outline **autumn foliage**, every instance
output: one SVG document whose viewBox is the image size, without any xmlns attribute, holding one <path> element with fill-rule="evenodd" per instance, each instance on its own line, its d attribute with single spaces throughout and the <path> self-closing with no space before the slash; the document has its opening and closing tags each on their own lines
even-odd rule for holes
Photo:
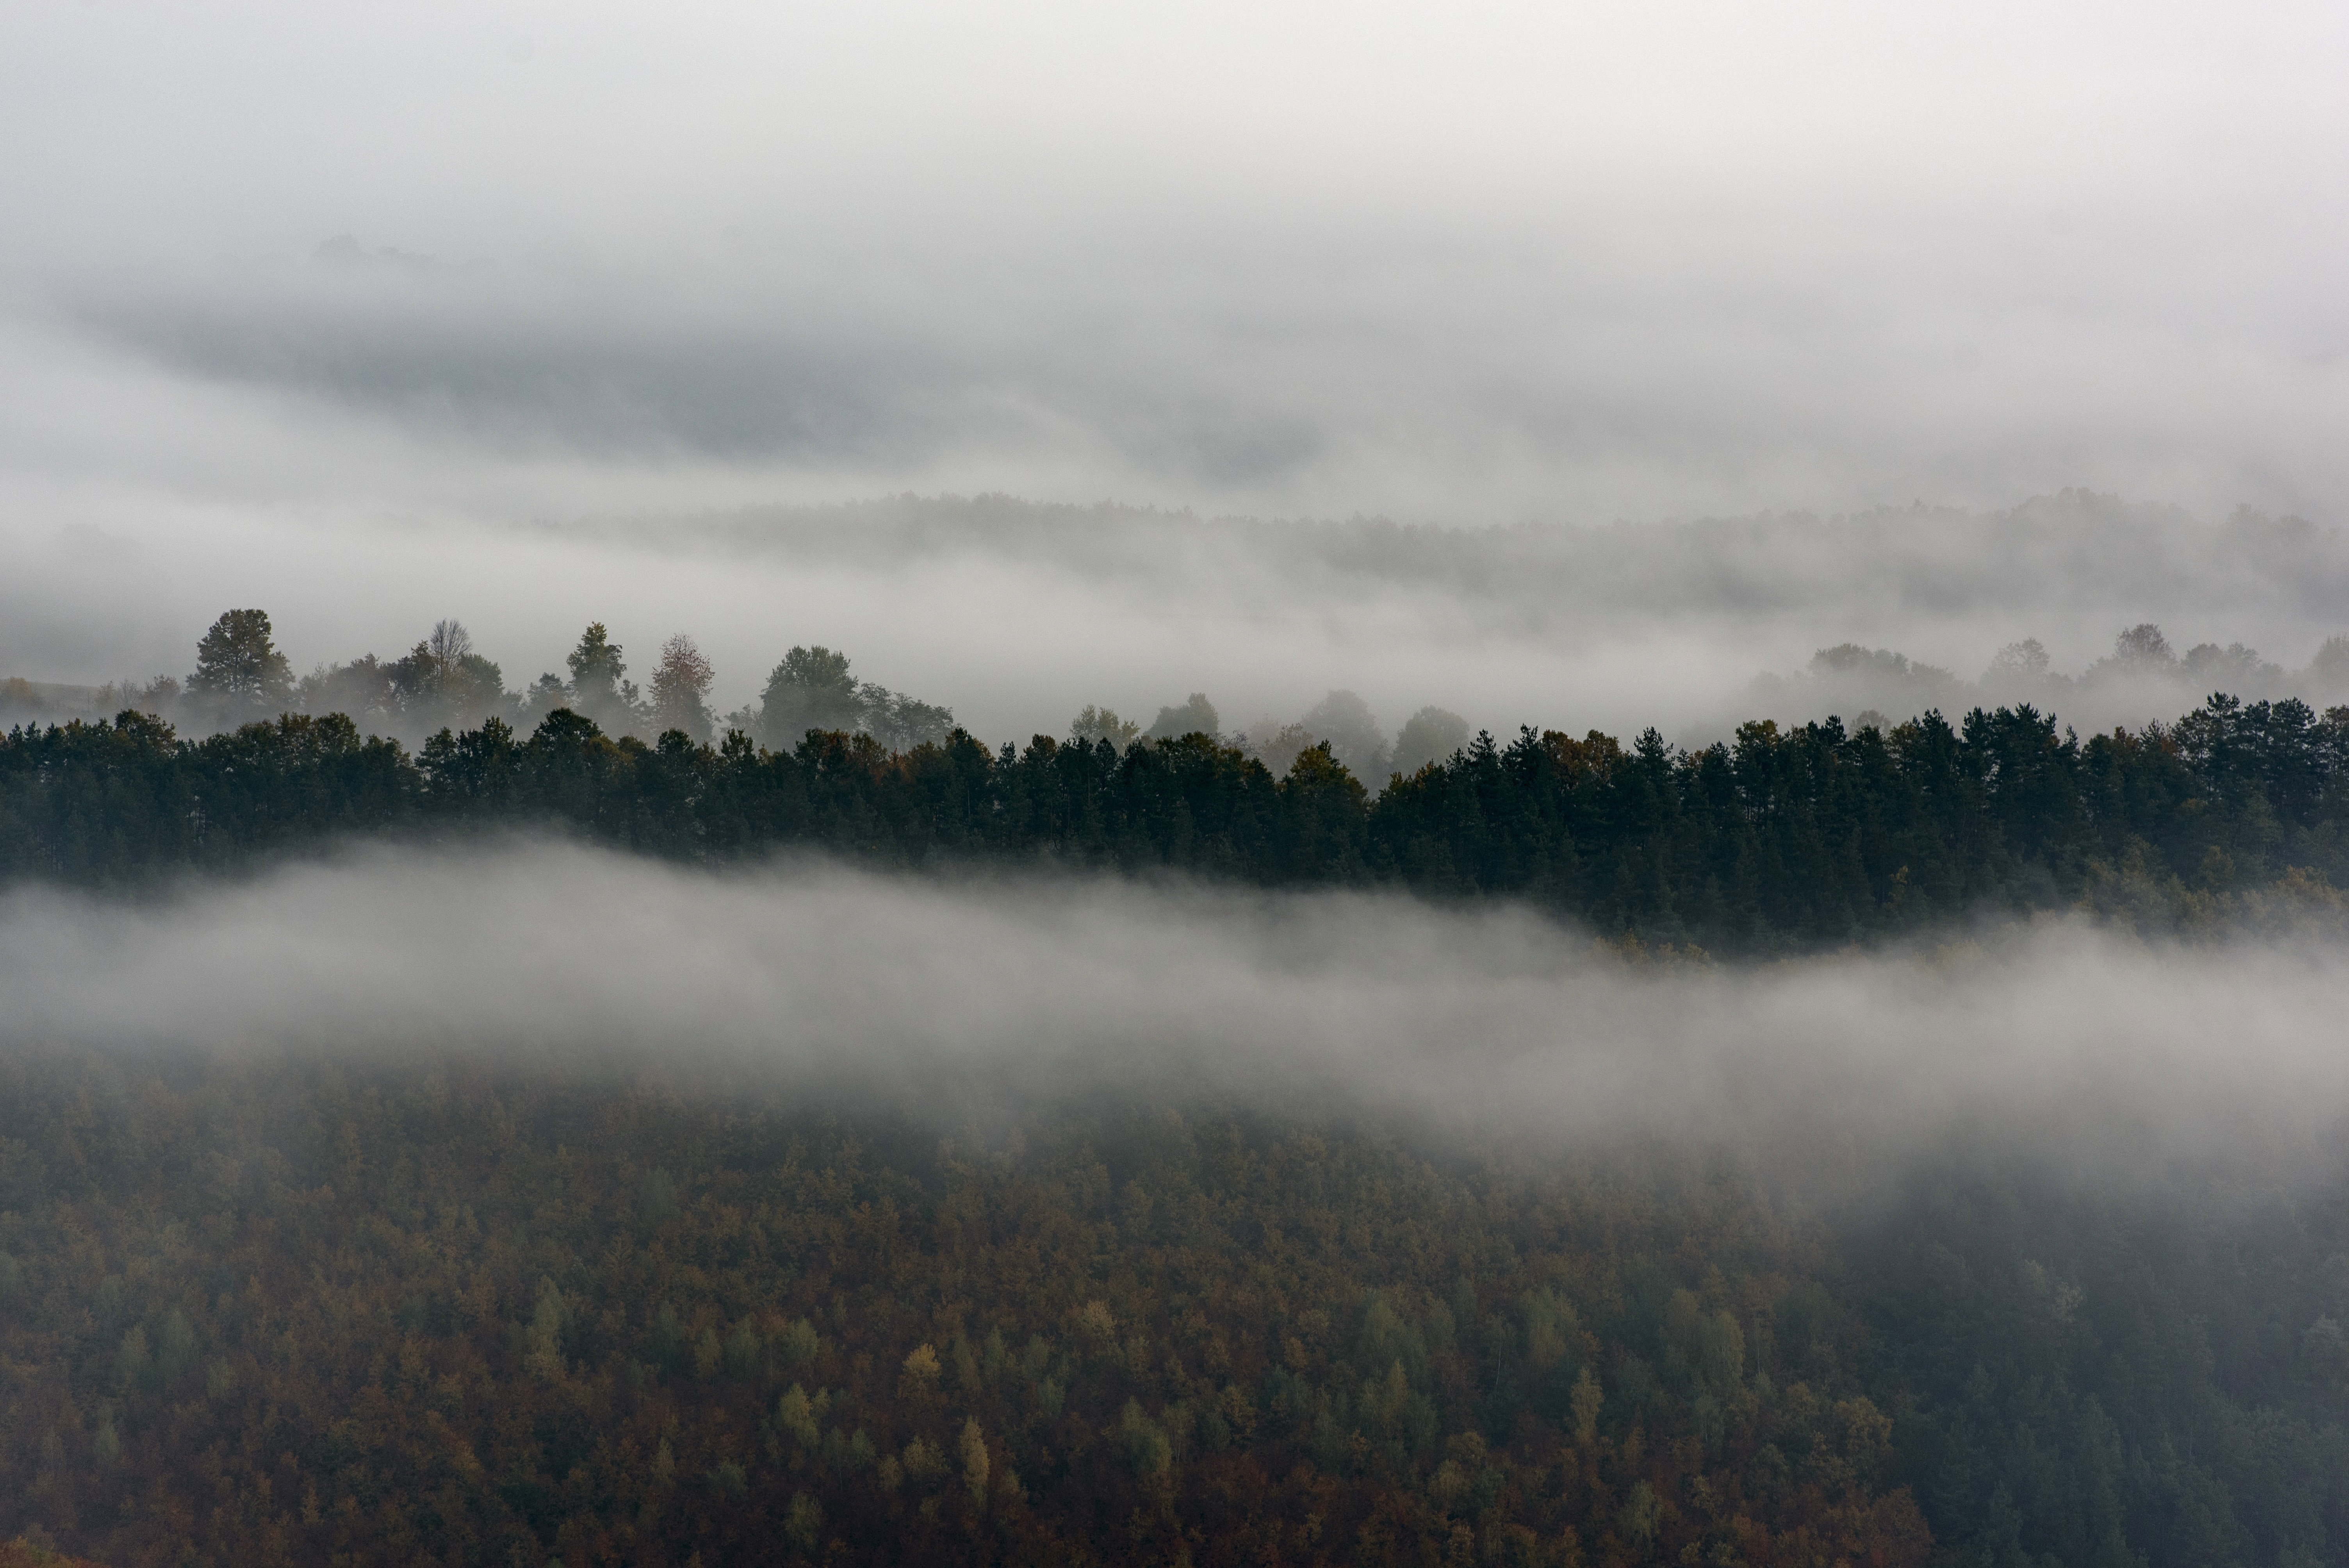
<svg viewBox="0 0 2349 1568">
<path fill-rule="evenodd" d="M 393 1072 L 287 1062 L 158 1074 L 20 1061 L 5 1101 L 0 1532 L 38 1531 L 112 1563 L 874 1562 L 1603 1564 L 1651 1561 L 1922 1563 L 1930 1543 L 1920 1512 L 1892 1475 L 1892 1418 L 1860 1387 L 1855 1324 L 1819 1310 L 1820 1245 L 1733 1181 L 1676 1170 L 1439 1165 L 1382 1135 L 1233 1115 L 1141 1110 L 1040 1128 L 998 1149 L 956 1148 L 898 1120 L 430 1066 Z"/>
</svg>

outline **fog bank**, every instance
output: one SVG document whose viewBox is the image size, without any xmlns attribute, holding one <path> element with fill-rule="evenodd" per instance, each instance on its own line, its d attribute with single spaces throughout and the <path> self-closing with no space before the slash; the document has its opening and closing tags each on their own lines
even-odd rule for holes
<svg viewBox="0 0 2349 1568">
<path fill-rule="evenodd" d="M 397 659 L 445 616 L 461 619 L 514 690 L 557 671 L 590 619 L 606 623 L 641 681 L 666 637 L 689 631 L 716 664 L 715 710 L 750 702 L 789 647 L 821 644 L 851 655 L 856 676 L 944 706 L 990 745 L 1060 734 L 1087 704 L 1142 719 L 1204 690 L 1230 732 L 1299 718 L 1333 690 L 1359 692 L 1387 737 L 1431 703 L 1506 738 L 1520 725 L 1706 741 L 1747 717 L 1810 718 L 2029 700 L 2085 730 L 2174 717 L 2213 690 L 2349 701 L 2349 678 L 2301 679 L 2326 640 L 2349 631 L 2349 538 L 2337 524 L 2250 512 L 2202 518 L 2171 506 L 2073 490 L 1997 510 L 1904 507 L 1834 516 L 1776 513 L 1588 527 L 1554 522 L 1466 529 L 1383 522 L 1253 520 L 1113 506 L 1059 507 L 1006 497 L 904 497 L 850 505 L 635 515 L 608 512 L 485 528 L 377 520 L 311 524 L 218 510 L 113 523 L 23 527 L 13 573 L 0 574 L 0 677 L 88 683 L 187 675 L 197 639 L 225 607 L 264 607 L 297 675 L 369 652 Z M 2110 657 L 2118 633 L 2158 623 L 2176 652 L 2244 645 L 2274 676 L 2186 667 L 2078 686 L 1981 678 L 2002 648 L 2034 638 L 2060 677 Z M 1895 652 L 1947 679 L 1881 679 L 1866 667 L 1835 680 L 1754 687 L 1756 676 L 1801 670 L 1818 650 L 1845 645 Z"/>
<path fill-rule="evenodd" d="M 2020 1154 L 2101 1180 L 2152 1179 L 2170 1161 L 2303 1151 L 2349 1109 L 2349 1062 L 2333 1044 L 2349 956 L 2325 948 L 2151 950 L 2058 922 L 1909 954 L 1832 958 L 1754 969 L 1635 967 L 1521 910 L 1445 911 L 1402 900 L 1326 894 L 1268 896 L 1102 881 L 890 881 L 812 863 L 719 878 L 543 844 L 480 854 L 361 855 L 142 906 L 25 889 L 0 904 L 0 1037 L 12 1053 L 72 1047 L 140 1065 L 277 1050 L 376 1058 L 449 1052 L 547 1070 L 794 1093 L 897 1110 L 954 1132 L 999 1133 L 1007 1118 L 1099 1099 L 1396 1117 L 1454 1139 L 1584 1150 L 1643 1140 L 1750 1153 L 1793 1177 L 1863 1193 L 1910 1157 L 1954 1147 Z"/>
</svg>

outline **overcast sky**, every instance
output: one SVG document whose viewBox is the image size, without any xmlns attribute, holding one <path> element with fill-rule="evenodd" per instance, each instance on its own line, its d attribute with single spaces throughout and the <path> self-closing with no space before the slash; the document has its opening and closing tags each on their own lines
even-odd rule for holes
<svg viewBox="0 0 2349 1568">
<path fill-rule="evenodd" d="M 2218 518 L 2238 503 L 2339 522 L 2349 493 L 2349 14 L 2337 5 L 1381 5 L 339 6 L 95 2 L 15 10 L 0 72 L 0 545 L 78 584 L 57 552 L 108 566 L 159 645 L 181 646 L 228 600 L 268 594 L 281 618 L 347 617 L 353 645 L 297 647 L 304 666 L 450 610 L 564 624 L 645 612 L 645 649 L 678 625 L 770 659 L 722 566 L 596 567 L 512 523 L 924 490 L 1468 524 L 1931 503 L 1997 507 L 2076 484 Z M 915 687 L 951 671 L 873 630 L 860 667 Z M 132 632 L 110 625 L 31 674 L 98 679 Z M 1046 607 L 1029 579 L 996 587 L 1007 639 Z M 105 600 L 78 587 L 49 610 L 88 624 Z M 517 682 L 561 655 L 506 654 Z"/>
</svg>

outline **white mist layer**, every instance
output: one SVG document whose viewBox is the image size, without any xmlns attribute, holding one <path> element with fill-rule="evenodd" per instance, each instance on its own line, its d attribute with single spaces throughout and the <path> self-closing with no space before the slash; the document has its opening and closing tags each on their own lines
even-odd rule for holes
<svg viewBox="0 0 2349 1568">
<path fill-rule="evenodd" d="M 88 1048 L 129 1062 L 320 1048 L 361 1058 L 447 1050 L 555 1071 L 642 1073 L 871 1102 L 946 1124 L 1111 1097 L 1402 1117 L 1459 1134 L 1575 1147 L 1642 1140 L 1745 1149 L 1830 1185 L 1864 1187 L 1889 1161 L 1936 1145 L 2014 1150 L 2085 1172 L 2153 1174 L 2164 1161 L 2305 1149 L 2349 1109 L 2349 1057 L 2338 1043 L 2349 956 L 2332 950 L 2150 950 L 2057 922 L 1925 954 L 1817 959 L 1758 969 L 1638 970 L 1597 953 L 1588 937 L 1513 908 L 1453 912 L 1390 897 L 1249 894 L 1107 881 L 898 881 L 812 864 L 719 878 L 566 848 L 518 844 L 488 854 L 364 854 L 145 906 L 23 890 L 0 903 L 0 1037 L 13 1052 Z"/>
<path fill-rule="evenodd" d="M 264 608 L 297 673 L 368 653 L 397 659 L 444 615 L 460 619 L 514 689 L 557 672 L 588 620 L 605 623 L 641 681 L 663 639 L 688 631 L 715 662 L 718 711 L 752 702 L 787 648 L 816 643 L 849 653 L 858 676 L 943 706 L 989 745 L 1062 733 L 1079 708 L 1098 703 L 1143 720 L 1204 690 L 1228 730 L 1299 717 L 1333 688 L 1360 692 L 1390 736 L 1424 704 L 1453 710 L 1506 739 L 1520 726 L 1709 742 L 1747 718 L 1907 717 L 1929 699 L 1895 682 L 1756 696 L 1756 675 L 1801 670 L 1816 650 L 1846 643 L 1890 648 L 1972 682 L 2002 645 L 2033 636 L 2067 676 L 2108 654 L 2124 627 L 2158 622 L 2177 649 L 2242 642 L 2297 676 L 2327 637 L 2349 632 L 2349 538 L 2338 527 L 2271 519 L 2213 522 L 2166 507 L 2073 493 L 1996 512 L 1907 510 L 1835 520 L 1763 516 L 1685 525 L 1408 531 L 1373 524 L 1248 523 L 1117 508 L 1059 509 L 1002 498 L 916 500 L 512 528 L 209 507 L 86 512 L 64 503 L 0 507 L 0 549 L 18 570 L 0 573 L 0 677 L 97 683 L 187 675 L 203 630 L 227 607 Z M 2211 689 L 2181 680 L 1939 697 L 1952 718 L 1972 701 L 2034 700 L 2082 732 L 2175 718 Z M 2319 707 L 2349 698 L 2338 677 L 2294 689 Z"/>
</svg>

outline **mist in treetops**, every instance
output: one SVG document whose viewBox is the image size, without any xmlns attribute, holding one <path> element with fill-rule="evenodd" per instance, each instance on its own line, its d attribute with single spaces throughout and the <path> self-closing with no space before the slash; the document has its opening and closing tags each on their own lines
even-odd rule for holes
<svg viewBox="0 0 2349 1568">
<path fill-rule="evenodd" d="M 103 647 L 119 605 L 60 642 L 41 635 L 55 603 L 11 617 L 0 717 L 57 720 L 140 705 L 198 734 L 266 712 L 340 713 L 412 747 L 444 723 L 531 722 L 560 705 L 648 740 L 673 727 L 703 742 L 733 728 L 786 746 L 809 727 L 869 732 L 901 751 L 960 725 L 997 741 L 1042 735 L 1225 735 L 1281 771 L 1298 750 L 1323 740 L 1371 787 L 1457 748 L 1480 729 L 1596 727 L 1703 745 L 1749 720 L 1892 725 L 1926 712 L 2028 703 L 2085 733 L 2170 717 L 2214 691 L 2332 706 L 2349 695 L 2337 606 L 2349 593 L 2349 544 L 2336 529 L 2245 513 L 2209 525 L 2175 511 L 2069 491 L 2006 511 L 1470 530 L 1214 519 L 1135 509 L 1047 507 L 999 498 L 895 501 L 535 531 L 532 557 L 585 566 L 625 608 L 650 575 L 698 579 L 711 594 L 662 620 L 559 621 L 535 593 L 467 621 L 424 609 L 374 649 L 338 645 L 340 624 L 384 618 L 379 593 L 341 612 L 302 595 L 241 632 L 191 614 L 189 640 L 255 639 L 251 673 L 226 676 L 126 625 Z M 735 594 L 745 582 L 817 593 L 789 644 L 760 632 Z M 142 576 L 140 555 L 98 551 L 109 595 Z M 63 554 L 46 599 L 74 593 L 78 577 Z M 1002 614 L 947 584 L 989 583 Z M 975 614 L 967 647 L 945 646 L 963 614 Z"/>
</svg>

